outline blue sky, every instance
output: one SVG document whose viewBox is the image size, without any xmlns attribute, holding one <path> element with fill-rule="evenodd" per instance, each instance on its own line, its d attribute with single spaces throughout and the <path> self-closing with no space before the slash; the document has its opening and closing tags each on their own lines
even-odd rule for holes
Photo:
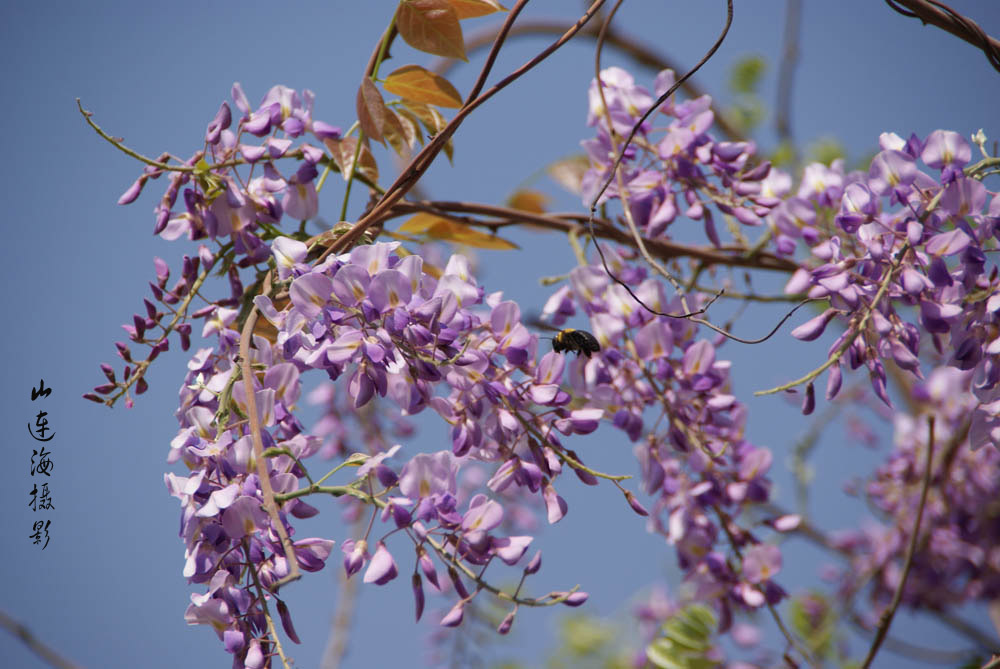
<svg viewBox="0 0 1000 669">
<path fill-rule="evenodd" d="M 77 96 L 105 129 L 142 153 L 190 155 L 234 81 L 241 82 L 253 104 L 275 83 L 316 92 L 316 117 L 346 128 L 353 122 L 355 91 L 372 48 L 391 13 L 391 3 L 302 2 L 284 8 L 263 2 L 142 4 L 95 0 L 89 3 L 4 3 L 0 10 L 0 57 L 4 63 L 8 158 L 0 166 L 6 188 L 8 241 L 3 248 L 3 350 L 8 351 L 3 408 L 7 462 L 0 479 L 6 582 L 0 606 L 65 655 L 85 666 L 229 666 L 229 659 L 209 629 L 188 627 L 182 618 L 191 590 L 182 579 L 183 553 L 176 500 L 167 496 L 162 480 L 185 357 L 176 349 L 163 356 L 149 376 L 151 389 L 132 410 L 109 410 L 79 399 L 101 380 L 98 363 L 116 361 L 112 344 L 146 295 L 155 254 L 174 266 L 194 245 L 151 236 L 160 180 L 129 208 L 114 203 L 140 172 L 139 165 L 96 137 L 76 112 Z M 792 125 L 799 140 L 836 136 L 854 160 L 871 152 L 881 131 L 925 135 L 938 127 L 999 137 L 1000 77 L 974 47 L 873 2 L 805 3 Z M 586 137 L 586 89 L 593 73 L 592 43 L 572 44 L 472 116 L 457 134 L 455 166 L 441 160 L 426 177 L 427 192 L 436 199 L 500 202 L 540 165 L 576 151 Z M 556 589 L 579 583 L 592 594 L 589 612 L 611 616 L 627 610 L 625 600 L 652 580 L 676 578 L 672 550 L 645 530 L 614 489 L 566 485 L 570 515 L 535 540 L 546 556 L 538 588 Z M 433 620 L 413 626 L 409 587 L 402 578 L 385 588 L 363 587 L 346 666 L 389 666 L 424 657 Z M 632 2 L 623 7 L 618 25 L 686 66 L 696 61 L 716 37 L 724 16 L 724 2 Z M 731 37 L 696 78 L 705 89 L 728 101 L 725 82 L 732 63 L 757 52 L 771 65 L 761 87 L 763 100 L 772 110 L 785 2 L 738 3 Z M 522 302 L 525 312 L 541 308 L 538 276 L 564 273 L 574 260 L 563 240 L 526 231 L 515 235 L 522 252 L 482 252 L 479 281 Z M 28 394 L 41 377 L 55 391 L 44 403 L 54 430 L 50 546 L 43 552 L 28 541 L 31 442 L 22 426 L 39 409 Z M 841 430 L 822 442 L 815 520 L 828 527 L 848 526 L 860 512 L 838 493 L 845 479 L 880 457 L 847 442 Z M 774 385 L 809 367 L 823 352 L 779 338 L 751 350 L 726 347 L 740 394 Z M 302 667 L 317 666 L 325 647 L 337 584 L 329 568 L 291 587 L 289 601 L 303 645 L 291 651 Z M 777 470 L 783 470 L 784 454 L 806 425 L 794 407 L 775 397 L 748 399 L 752 440 L 775 449 Z M 555 617 L 564 611 L 522 611 L 505 655 L 535 665 L 554 639 Z M 603 429 L 585 443 L 596 467 L 634 474 L 630 448 L 616 433 Z M 507 73 L 542 47 L 547 37 L 512 42 L 493 72 Z M 1000 34 L 1000 5 L 953 1 L 992 34 Z M 812 580 L 821 557 L 803 548 L 787 567 L 789 586 Z M 15 639 L 0 633 L 0 652 L 16 667 L 44 666 Z M 776 312 L 753 306 L 736 328 L 752 334 L 769 329 Z M 347 536 L 332 504 L 315 530 L 341 542 Z M 534 3 L 524 18 L 568 17 L 569 3 Z M 450 77 L 466 91 L 482 59 L 480 51 Z M 902 618 L 899 633 L 938 634 L 939 627 Z M 633 66 L 609 51 L 603 62 L 627 66 L 650 87 L 655 73 Z M 428 59 L 399 44 L 389 67 Z M 576 199 L 541 181 L 554 195 L 557 208 L 584 210 Z M 436 450 L 443 431 L 429 423 L 419 450 Z M 342 192 L 332 188 L 323 209 L 331 220 Z M 789 494 L 788 476 L 777 472 L 779 494 Z M 765 148 L 774 145 L 770 124 L 759 135 Z M 467 35 L 491 23 L 481 19 L 467 23 Z M 878 666 L 907 666 L 884 654 Z"/>
</svg>

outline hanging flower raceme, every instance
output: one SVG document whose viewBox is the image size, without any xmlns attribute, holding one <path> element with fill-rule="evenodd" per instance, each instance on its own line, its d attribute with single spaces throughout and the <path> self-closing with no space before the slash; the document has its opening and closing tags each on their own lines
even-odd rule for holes
<svg viewBox="0 0 1000 669">
<path fill-rule="evenodd" d="M 867 368 L 875 394 L 891 407 L 886 388 L 885 364 L 891 362 L 922 380 L 921 331 L 929 333 L 935 350 L 947 353 L 951 366 L 976 373 L 975 391 L 982 401 L 974 409 L 972 447 L 1000 441 L 1000 411 L 994 406 L 1000 384 L 1000 281 L 995 266 L 988 272 L 986 252 L 1000 231 L 1000 196 L 990 194 L 976 176 L 962 171 L 972 153 L 968 144 L 958 133 L 938 130 L 922 141 L 913 135 L 908 142 L 888 132 L 881 137 L 882 152 L 873 159 L 868 173 L 843 174 L 841 165 L 806 167 L 806 174 L 826 169 L 821 186 L 800 189 L 797 207 L 807 212 L 797 219 L 811 222 L 799 230 L 811 253 L 786 286 L 787 293 L 807 293 L 810 298 L 829 300 L 831 309 L 794 330 L 792 335 L 804 340 L 816 339 L 832 321 L 845 329 L 830 348 L 836 364 L 831 365 L 827 396 L 831 400 L 841 388 L 841 366 Z M 778 210 L 772 220 L 777 229 L 795 232 L 781 223 L 783 214 Z M 940 173 L 936 178 L 920 168 L 918 161 Z"/>
<path fill-rule="evenodd" d="M 973 449 L 970 425 L 977 400 L 970 390 L 973 374 L 950 366 L 938 366 L 929 374 L 925 383 L 914 385 L 908 406 L 921 407 L 919 414 L 896 413 L 895 420 L 894 449 L 867 486 L 867 497 L 885 516 L 885 524 L 873 525 L 867 529 L 840 532 L 835 543 L 849 557 L 849 568 L 841 572 L 840 594 L 849 598 L 867 585 L 876 612 L 888 605 L 897 586 L 900 572 L 916 519 L 932 440 L 927 417 L 934 416 L 931 484 L 921 519 L 918 542 L 903 594 L 903 605 L 943 612 L 971 601 L 993 602 L 1000 593 L 1000 511 L 994 501 L 1000 497 L 1000 451 L 992 447 Z"/>
<path fill-rule="evenodd" d="M 420 256 L 398 256 L 398 243 L 364 245 L 315 265 L 307 264 L 305 243 L 280 237 L 270 245 L 279 278 L 274 293 L 287 294 L 287 300 L 258 295 L 253 302 L 274 330 L 273 338 L 253 335 L 250 361 L 266 465 L 286 535 L 295 535 L 290 519 L 313 516 L 320 511 L 303 499 L 312 492 L 325 492 L 381 507 L 381 519 L 391 525 L 384 538 L 352 537 L 342 543 L 346 573 L 364 572 L 364 582 L 384 585 L 397 578 L 399 547 L 387 538 L 402 529 L 410 539 L 424 577 L 437 588 L 437 573 L 430 555 L 453 567 L 455 559 L 469 570 L 452 576 L 460 610 L 473 596 L 462 582 L 491 561 L 519 564 L 533 537 L 506 533 L 505 513 L 523 514 L 530 499 L 554 524 L 569 510 L 554 485 L 566 465 L 585 478 L 594 475 L 556 436 L 593 432 L 604 412 L 598 408 L 566 408 L 572 397 L 561 388 L 565 357 L 552 351 L 536 361 L 538 338 L 521 323 L 519 306 L 495 293 L 486 297 L 463 256 L 453 256 L 438 279 L 425 272 Z M 209 589 L 188 614 L 192 622 L 211 622 L 236 652 L 246 653 L 261 631 L 261 591 L 290 573 L 278 531 L 266 510 L 248 423 L 246 384 L 234 359 L 239 352 L 234 310 L 218 307 L 209 312 L 204 334 L 217 337 L 217 348 L 201 350 L 191 359 L 178 413 L 181 429 L 172 443 L 170 462 L 183 461 L 192 475 L 165 477 L 169 491 L 182 502 L 187 576 L 192 583 L 227 582 L 229 587 Z M 381 414 L 412 415 L 432 407 L 451 427 L 451 450 L 405 455 L 378 437 L 365 444 L 369 453 L 347 488 L 309 490 L 308 460 L 323 448 L 323 438 L 306 434 L 295 416 L 303 375 L 316 370 L 334 382 L 318 399 L 345 398 L 321 423 L 325 434 L 337 433 L 348 412 L 360 412 L 377 402 Z M 329 539 L 293 540 L 298 566 L 306 572 L 322 568 L 334 543 Z M 494 471 L 479 479 L 480 491 L 459 492 L 456 476 L 477 463 Z M 553 593 L 550 601 L 582 604 L 582 593 Z M 419 613 L 423 610 L 422 581 L 413 585 Z M 375 435 L 377 422 L 359 420 Z M 405 460 L 400 469 L 390 464 L 392 458 Z"/>
<path fill-rule="evenodd" d="M 718 360 L 716 346 L 700 337 L 691 321 L 658 316 L 640 305 L 620 284 L 611 281 L 600 262 L 573 268 L 567 284 L 557 290 L 547 302 L 542 315 L 560 326 L 579 309 L 589 316 L 590 327 L 602 350 L 588 358 L 578 358 L 570 364 L 570 383 L 573 395 L 612 417 L 612 422 L 635 444 L 633 451 L 640 464 L 645 491 L 655 498 L 650 511 L 652 529 L 662 534 L 676 550 L 679 564 L 696 588 L 701 601 L 714 604 L 726 625 L 732 618 L 732 607 L 755 608 L 780 600 L 786 593 L 773 579 L 782 564 L 780 550 L 739 527 L 735 520 L 744 509 L 769 501 L 771 485 L 767 475 L 772 459 L 770 450 L 752 445 L 744 436 L 747 410 L 730 392 L 729 361 Z M 649 308 L 669 313 L 685 312 L 678 299 L 666 300 L 660 283 L 650 278 L 625 255 L 611 247 L 604 247 L 604 256 L 613 271 Z M 773 525 L 781 531 L 795 526 L 794 517 Z"/>
<path fill-rule="evenodd" d="M 638 127 L 636 138 L 626 149 L 620 166 L 622 185 L 613 179 L 598 203 L 617 198 L 626 202 L 633 220 L 646 238 L 668 237 L 667 228 L 680 216 L 702 221 L 708 238 L 716 245 L 720 244 L 713 217 L 713 208 L 745 225 L 758 226 L 780 201 L 761 183 L 770 173 L 770 163 L 755 162 L 756 145 L 752 142 L 728 142 L 716 140 L 709 131 L 715 119 L 711 97 L 705 96 L 677 103 L 672 97 L 653 116 Z M 587 124 L 597 127 L 597 137 L 582 143 L 591 164 L 582 179 L 581 187 L 584 204 L 588 206 L 606 181 L 624 142 L 641 116 L 652 106 L 654 98 L 624 70 L 613 66 L 602 71 L 603 101 L 596 80 L 590 84 Z M 675 82 L 674 71 L 665 70 L 656 77 L 654 91 L 656 97 L 662 96 Z M 616 136 L 613 142 L 608 133 L 608 116 Z M 661 114 L 671 119 L 664 128 Z"/>
</svg>

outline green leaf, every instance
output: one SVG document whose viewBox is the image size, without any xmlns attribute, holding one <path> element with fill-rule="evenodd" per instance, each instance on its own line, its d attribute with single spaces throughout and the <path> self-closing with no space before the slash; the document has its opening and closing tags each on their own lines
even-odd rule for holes
<svg viewBox="0 0 1000 669">
<path fill-rule="evenodd" d="M 663 636 L 677 645 L 692 652 L 703 653 L 709 649 L 708 636 L 701 633 L 697 627 L 688 624 L 681 620 L 672 620 L 665 627 Z"/>
<path fill-rule="evenodd" d="M 712 637 L 716 624 L 715 616 L 709 608 L 699 604 L 693 604 L 680 610 L 663 624 L 660 635 L 646 649 L 648 659 L 656 666 L 665 669 L 711 669 L 719 663 L 706 656 L 712 649 Z"/>
<path fill-rule="evenodd" d="M 731 106 L 725 109 L 723 113 L 727 121 L 745 135 L 749 134 L 765 119 L 765 110 L 759 99 L 754 95 L 748 95 L 741 98 Z"/>
<path fill-rule="evenodd" d="M 766 69 L 766 62 L 762 56 L 757 54 L 752 54 L 743 57 L 733 65 L 730 74 L 729 86 L 736 94 L 750 94 L 755 92 Z"/>
<path fill-rule="evenodd" d="M 698 604 L 694 604 L 686 607 L 682 612 L 689 621 L 700 626 L 705 636 L 710 636 L 714 630 L 717 623 L 716 617 L 709 607 Z"/>
<path fill-rule="evenodd" d="M 807 162 L 819 162 L 824 165 L 828 165 L 838 158 L 844 158 L 846 154 L 846 150 L 841 142 L 835 138 L 829 137 L 816 140 L 810 144 L 807 150 Z"/>
<path fill-rule="evenodd" d="M 772 163 L 775 167 L 785 167 L 790 166 L 794 159 L 795 154 L 794 147 L 788 142 L 782 142 L 772 153 L 769 158 Z"/>
<path fill-rule="evenodd" d="M 687 665 L 683 664 L 684 660 L 676 655 L 674 647 L 669 641 L 662 639 L 649 645 L 646 650 L 647 659 L 655 666 L 661 669 L 688 669 Z"/>
<path fill-rule="evenodd" d="M 563 623 L 562 635 L 566 646 L 572 655 L 579 657 L 592 657 L 601 653 L 605 648 L 615 637 L 614 632 L 598 620 L 585 615 L 576 615 L 566 619 Z"/>
<path fill-rule="evenodd" d="M 815 591 L 795 596 L 789 603 L 789 621 L 792 628 L 807 644 L 813 654 L 821 658 L 829 655 L 833 649 L 834 634 L 836 630 L 836 620 L 833 609 L 826 597 L 821 593 Z"/>
</svg>

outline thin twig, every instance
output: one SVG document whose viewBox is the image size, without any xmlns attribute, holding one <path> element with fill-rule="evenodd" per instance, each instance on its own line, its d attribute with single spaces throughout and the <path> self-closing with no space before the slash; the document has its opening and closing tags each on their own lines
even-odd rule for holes
<svg viewBox="0 0 1000 669">
<path fill-rule="evenodd" d="M 868 669 L 872 662 L 887 634 L 895 613 L 902 599 L 905 585 L 916 552 L 922 517 L 932 478 L 934 442 L 934 433 L 935 419 L 933 415 L 928 417 L 928 425 L 929 433 L 926 460 L 921 492 L 914 527 L 909 541 L 902 571 L 895 591 L 889 606 L 882 614 L 875 637 L 866 657 L 862 664 L 862 669 Z"/>
<path fill-rule="evenodd" d="M 325 253 L 341 252 L 347 248 L 369 228 L 377 222 L 391 207 L 397 203 L 420 178 L 443 147 L 470 113 L 547 58 L 572 38 L 590 19 L 605 0 L 595 0 L 590 9 L 558 40 L 471 102 L 463 106 L 446 126 L 414 157 L 389 188 L 379 202 L 348 231 L 329 247 Z M 525 5 L 527 0 L 519 0 L 518 4 L 511 10 L 512 14 Z M 316 241 L 317 237 L 309 240 L 310 244 Z"/>
<path fill-rule="evenodd" d="M 625 186 L 621 171 L 616 169 L 612 174 L 616 181 L 624 219 L 637 248 L 645 261 L 651 267 L 671 285 L 679 296 L 683 310 L 688 313 L 682 317 L 688 317 L 704 312 L 707 306 L 694 313 L 688 305 L 687 298 L 677 278 L 670 273 L 667 268 L 653 259 L 646 248 L 631 211 L 628 191 Z M 601 115 L 607 125 L 607 131 L 613 154 L 618 154 L 617 134 L 614 127 L 604 90 L 605 86 L 601 76 L 601 59 L 605 38 L 612 21 L 623 0 L 618 0 L 602 23 L 595 49 L 595 80 L 601 104 Z M 598 249 L 606 272 L 611 274 L 603 255 L 603 250 Z M 633 298 L 641 304 L 641 300 L 626 286 Z M 632 135 L 637 130 L 633 126 Z"/>
<path fill-rule="evenodd" d="M 28 627 L 0 611 L 0 625 L 25 644 L 28 648 L 51 666 L 57 669 L 81 669 L 79 665 L 65 659 L 36 637 Z"/>
<path fill-rule="evenodd" d="M 613 126 L 608 118 L 608 134 L 617 157 L 611 168 L 607 179 L 591 201 L 588 228 L 593 233 L 593 218 L 596 213 L 597 203 L 614 179 L 619 179 L 619 194 L 624 198 L 624 189 L 618 169 L 632 140 L 645 120 L 676 91 L 679 86 L 705 64 L 722 44 L 732 23 L 733 15 L 733 0 L 727 0 L 727 20 L 722 32 L 714 44 L 698 63 L 654 102 L 632 127 L 624 145 L 618 149 Z M 788 312 L 768 334 L 756 339 L 743 339 L 699 316 L 707 311 L 708 307 L 721 296 L 722 290 L 703 307 L 693 311 L 688 307 L 685 296 L 681 293 L 681 304 L 686 313 L 674 314 L 661 312 L 646 305 L 630 287 L 610 270 L 602 248 L 599 244 L 595 244 L 605 272 L 616 283 L 623 287 L 636 302 L 650 313 L 674 319 L 686 319 L 705 326 L 733 341 L 746 344 L 762 343 L 774 335 L 792 314 L 812 299 L 805 299 Z M 680 287 L 666 269 L 654 261 L 646 249 L 643 240 L 631 218 L 630 211 L 626 201 L 623 207 L 625 217 L 637 247 L 646 262 L 680 291 Z M 598 39 L 598 46 L 595 64 L 599 95 L 604 101 L 603 84 L 600 78 L 600 50 L 607 27 L 613 15 L 613 10 L 602 26 Z M 608 114 L 606 102 L 602 102 L 605 114 Z"/>
<path fill-rule="evenodd" d="M 713 45 L 697 64 L 670 87 L 665 93 L 661 95 L 633 126 L 611 169 L 609 176 L 602 187 L 593 197 L 590 208 L 592 213 L 596 211 L 597 202 L 612 182 L 614 175 L 621 163 L 629 146 L 640 128 L 647 118 L 655 112 L 680 86 L 703 66 L 714 54 L 722 44 L 731 26 L 733 17 L 733 0 L 727 0 L 727 19 L 723 30 Z"/>
<path fill-rule="evenodd" d="M 892 262 L 889 269 L 882 280 L 878 290 L 871 302 L 865 307 L 863 315 L 857 325 L 851 325 L 844 336 L 844 340 L 822 365 L 800 378 L 773 388 L 754 392 L 755 396 L 772 394 L 793 388 L 799 385 L 811 382 L 827 369 L 838 362 L 853 344 L 856 339 L 861 336 L 865 329 L 871 315 L 877 308 L 878 304 L 887 293 L 892 280 L 895 276 L 897 271 L 903 264 L 903 260 L 910 249 L 908 241 Z"/>
<path fill-rule="evenodd" d="M 945 611 L 925 610 L 927 614 L 931 615 L 943 624 L 977 644 L 982 648 L 994 653 L 998 653 L 998 644 L 988 633 L 961 619 Z M 838 544 L 821 530 L 804 519 L 802 519 L 797 527 L 787 532 L 797 535 L 819 547 L 848 559 L 853 558 L 853 551 Z M 788 516 L 790 512 L 773 503 L 765 503 L 760 507 L 769 514 L 776 516 Z M 943 468 L 939 462 L 939 471 Z"/>
<path fill-rule="evenodd" d="M 478 97 L 484 86 L 499 54 L 501 48 L 507 39 L 519 14 L 527 2 L 519 2 L 509 13 L 500 28 L 490 40 L 491 48 L 475 82 L 465 99 L 463 107 L 469 105 Z"/>
<path fill-rule="evenodd" d="M 257 591 L 258 599 L 270 633 L 271 641 L 274 645 L 276 651 L 282 662 L 285 669 L 291 669 L 291 665 L 285 655 L 274 622 L 267 605 L 265 592 L 260 580 L 251 555 L 247 541 L 244 538 L 243 549 L 247 562 L 249 572 Z"/>
<path fill-rule="evenodd" d="M 532 607 L 550 607 L 564 602 L 579 590 L 580 584 L 575 585 L 569 591 L 551 592 L 536 598 L 525 598 L 506 592 L 484 580 L 464 563 L 458 561 L 458 554 L 447 552 L 445 544 L 436 542 L 429 534 L 426 541 L 438 555 L 442 563 L 455 567 L 478 586 L 475 594 L 484 590 L 496 596 L 499 600 Z"/>
<path fill-rule="evenodd" d="M 379 69 L 388 51 L 389 46 L 398 33 L 396 23 L 399 7 L 395 11 L 385 32 L 375 47 L 365 71 L 363 79 L 369 78 L 374 81 L 377 77 Z M 366 142 L 365 133 L 359 122 L 358 136 L 350 168 L 346 176 L 346 185 L 340 213 L 340 220 L 345 220 L 354 178 L 357 171 L 362 150 Z"/>
<path fill-rule="evenodd" d="M 993 653 L 998 653 L 1000 646 L 997 641 L 995 636 L 978 628 L 960 617 L 942 612 L 934 612 L 934 615 L 943 623 L 955 631 L 963 635 Z"/>
<path fill-rule="evenodd" d="M 931 664 L 947 664 L 953 666 L 960 665 L 971 657 L 976 657 L 976 649 L 968 649 L 952 651 L 938 649 L 920 645 L 887 635 L 884 642 L 884 649 L 894 654 Z M 874 632 L 870 629 L 865 627 L 863 618 L 853 611 L 849 616 L 850 622 L 860 631 L 870 635 Z"/>
<path fill-rule="evenodd" d="M 243 327 L 241 334 L 239 351 L 249 425 L 255 462 L 263 499 L 263 505 L 270 518 L 272 526 L 280 538 L 289 573 L 271 586 L 271 590 L 276 593 L 283 585 L 302 578 L 293 545 L 282 521 L 278 514 L 278 508 L 269 474 L 267 470 L 268 462 L 263 456 L 263 444 L 261 434 L 261 425 L 255 400 L 254 375 L 251 366 L 250 342 L 259 312 L 254 304 Z M 271 271 L 265 275 L 261 294 L 267 296 L 271 290 Z"/>
<path fill-rule="evenodd" d="M 784 623 L 776 607 L 765 596 L 765 603 L 780 632 L 788 642 L 790 647 L 795 649 L 810 666 L 817 666 L 808 651 L 791 632 Z M 721 526 L 737 558 L 742 562 L 742 553 L 736 538 L 729 527 L 730 516 L 715 504 L 712 508 L 718 516 Z M 764 595 L 762 588 L 758 585 L 758 590 Z"/>
<path fill-rule="evenodd" d="M 630 56 L 638 64 L 652 69 L 658 72 L 667 69 L 679 72 L 680 67 L 668 57 L 657 51 L 654 46 L 640 42 L 636 36 L 619 32 L 610 26 L 605 35 L 605 43 Z M 545 35 L 561 35 L 569 29 L 571 25 L 563 21 L 542 19 L 521 22 L 512 28 L 508 34 L 507 39 Z M 493 27 L 471 35 L 466 38 L 465 43 L 467 54 L 492 43 L 498 32 Z M 713 122 L 720 132 L 732 141 L 742 141 L 746 139 L 744 135 L 721 116 L 717 115 Z M 705 90 L 689 78 L 680 88 L 692 99 L 706 95 Z M 454 59 L 441 59 L 431 67 L 435 72 L 442 75 L 461 62 Z M 577 34 L 581 37 L 596 40 L 599 34 L 599 28 L 591 23 Z"/>
<path fill-rule="evenodd" d="M 152 159 L 126 146 L 121 138 L 111 136 L 92 120 L 93 113 L 83 109 L 81 99 L 76 98 L 78 109 L 85 120 L 100 136 L 125 154 L 141 162 L 164 171 L 188 173 L 194 173 L 203 171 L 208 172 L 223 168 L 234 167 L 251 163 L 247 160 L 242 158 L 235 158 L 220 163 L 212 164 L 207 167 L 195 165 L 187 165 L 183 164 L 173 165 Z M 302 158 L 303 154 L 300 148 L 283 154 L 283 158 Z"/>
<path fill-rule="evenodd" d="M 196 167 L 190 166 L 174 166 L 151 159 L 125 146 L 121 139 L 113 137 L 108 134 L 92 120 L 92 113 L 83 109 L 81 100 L 77 97 L 76 101 L 79 110 L 85 120 L 100 136 L 120 150 L 130 156 L 139 161 L 162 170 L 166 170 L 186 172 L 194 172 Z"/>
<path fill-rule="evenodd" d="M 538 214 L 502 206 L 460 201 L 405 201 L 396 204 L 382 219 L 385 220 L 405 214 L 420 212 L 432 213 L 463 224 L 478 225 L 491 229 L 524 224 L 529 224 L 566 233 L 585 233 L 587 217 L 576 212 Z M 654 256 L 663 259 L 690 257 L 708 266 L 717 265 L 777 271 L 788 273 L 794 272 L 798 267 L 793 261 L 772 254 L 762 253 L 752 257 L 744 257 L 740 248 L 720 248 L 691 246 L 668 240 L 643 238 L 643 242 Z M 632 236 L 616 227 L 606 219 L 594 218 L 594 236 L 629 245 L 635 244 Z M 494 217 L 504 220 L 485 221 L 449 216 L 448 213 L 467 213 Z"/>
<path fill-rule="evenodd" d="M 176 330 L 177 326 L 185 320 L 188 308 L 214 267 L 217 256 L 211 262 L 204 265 L 203 270 L 192 284 L 186 295 L 182 298 L 180 303 L 174 311 L 173 319 L 163 328 L 163 334 L 150 344 L 151 352 L 157 350 L 164 340 L 168 339 L 170 334 Z M 118 383 L 120 391 L 101 401 L 109 407 L 113 407 L 115 402 L 122 396 L 127 396 L 128 390 L 132 385 L 136 384 L 142 379 L 155 358 L 148 357 L 144 360 L 135 362 L 135 367 L 130 376 Z"/>
</svg>

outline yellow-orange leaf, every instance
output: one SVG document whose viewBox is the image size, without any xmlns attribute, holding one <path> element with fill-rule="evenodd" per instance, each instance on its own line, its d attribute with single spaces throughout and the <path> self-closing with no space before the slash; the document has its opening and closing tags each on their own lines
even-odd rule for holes
<svg viewBox="0 0 1000 669">
<path fill-rule="evenodd" d="M 387 76 L 384 82 L 385 90 L 408 100 L 436 105 L 441 107 L 458 108 L 462 106 L 462 99 L 460 94 L 448 80 L 418 65 L 406 65 Z"/>
<path fill-rule="evenodd" d="M 432 238 L 466 245 L 479 248 L 507 250 L 519 248 L 517 246 L 506 240 L 454 222 L 439 218 L 427 231 L 427 235 Z"/>
<path fill-rule="evenodd" d="M 582 180 L 585 173 L 590 167 L 590 160 L 584 155 L 576 155 L 552 163 L 546 169 L 547 173 L 562 186 L 571 192 L 579 195 L 582 191 Z"/>
<path fill-rule="evenodd" d="M 427 130 L 429 135 L 435 135 L 447 125 L 447 122 L 437 109 L 429 106 L 423 103 L 415 102 L 403 99 L 404 106 L 416 115 Z M 449 137 L 443 148 L 443 149 L 450 162 L 453 158 L 453 142 Z"/>
<path fill-rule="evenodd" d="M 539 191 L 527 189 L 515 191 L 508 200 L 508 206 L 515 209 L 526 212 L 542 214 L 546 212 L 550 197 Z"/>
<path fill-rule="evenodd" d="M 453 143 L 452 138 L 449 138 L 444 145 L 443 150 L 450 163 L 453 163 L 453 158 L 454 154 Z"/>
<path fill-rule="evenodd" d="M 404 40 L 415 49 L 443 57 L 466 60 L 464 41 L 457 14 L 447 0 L 402 0 L 399 6 L 396 19 L 396 26 Z"/>
<path fill-rule="evenodd" d="M 411 149 L 412 149 L 418 141 L 423 147 L 424 141 L 423 134 L 420 128 L 420 122 L 414 113 L 402 106 L 396 106 L 394 109 L 406 133 Z"/>
<path fill-rule="evenodd" d="M 488 249 L 506 250 L 519 249 L 517 245 L 507 240 L 449 220 L 435 215 L 421 212 L 413 216 L 401 225 L 398 231 L 414 234 L 424 234 L 433 239 L 452 242 L 474 247 Z"/>
<path fill-rule="evenodd" d="M 423 103 L 416 102 L 404 99 L 403 106 L 416 116 L 426 128 L 429 134 L 433 135 L 440 131 L 446 124 L 446 122 L 439 112 Z"/>
<path fill-rule="evenodd" d="M 507 9 L 494 0 L 448 0 L 449 4 L 453 7 L 459 19 L 465 19 L 483 16 L 502 11 L 507 11 Z"/>
<path fill-rule="evenodd" d="M 510 241 L 488 233 L 473 228 L 457 225 L 455 227 L 459 228 L 455 236 L 456 241 L 465 245 L 479 248 L 499 250 L 515 250 L 520 248 L 517 245 Z"/>
<path fill-rule="evenodd" d="M 449 220 L 439 218 L 429 226 L 425 231 L 428 237 L 435 239 L 446 241 L 455 241 L 457 233 L 457 227 Z"/>
<path fill-rule="evenodd" d="M 388 115 L 392 117 L 393 123 L 387 123 L 383 130 L 384 137 L 400 157 L 404 160 L 408 160 L 410 156 L 410 149 L 411 145 L 410 138 L 406 133 L 402 119 L 391 110 L 387 108 Z"/>
<path fill-rule="evenodd" d="M 428 213 L 421 212 L 416 214 L 403 223 L 397 231 L 402 232 L 416 234 L 424 233 L 428 230 L 435 224 L 439 222 L 450 223 L 448 220 Z"/>
</svg>

